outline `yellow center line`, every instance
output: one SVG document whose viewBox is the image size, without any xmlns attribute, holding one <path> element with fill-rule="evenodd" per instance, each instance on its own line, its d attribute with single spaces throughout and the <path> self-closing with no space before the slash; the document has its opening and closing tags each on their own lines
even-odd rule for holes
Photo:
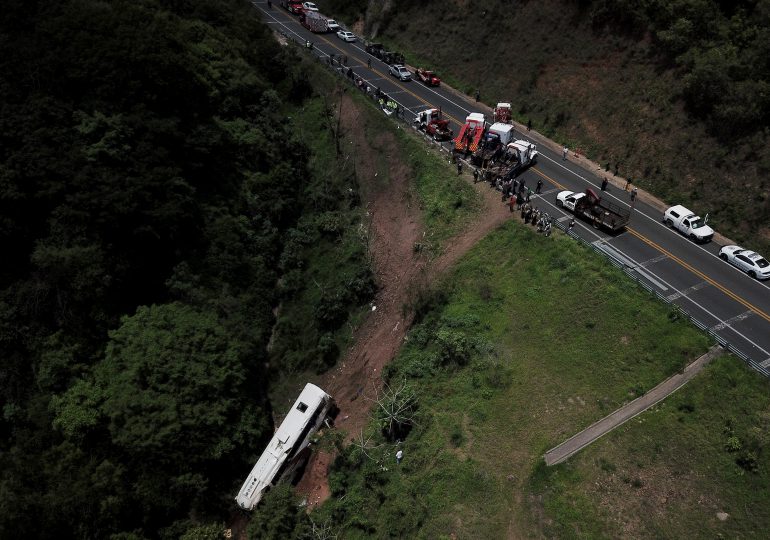
<svg viewBox="0 0 770 540">
<path fill-rule="evenodd" d="M 680 265 L 702 279 L 722 292 L 729 297 L 769 322 L 770 322 L 770 315 L 741 297 L 737 295 L 725 287 L 661 246 L 632 228 L 627 226 L 627 231 L 654 249 L 667 256 Z M 554 179 L 544 173 L 533 167 L 532 170 L 537 174 L 545 178 L 564 191 L 566 187 Z"/>
<path fill-rule="evenodd" d="M 628 232 L 642 241 L 651 247 L 666 255 L 683 267 L 718 289 L 726 295 L 755 313 L 770 323 L 770 316 L 759 308 L 734 293 L 722 285 L 667 250 L 630 227 L 627 227 Z"/>
</svg>

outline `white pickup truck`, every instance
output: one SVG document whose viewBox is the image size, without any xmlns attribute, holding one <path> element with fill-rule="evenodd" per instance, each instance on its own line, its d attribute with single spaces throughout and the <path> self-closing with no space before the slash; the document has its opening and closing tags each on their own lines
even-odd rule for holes
<svg viewBox="0 0 770 540">
<path fill-rule="evenodd" d="M 713 238 L 714 230 L 706 224 L 705 220 L 699 217 L 688 209 L 681 205 L 669 207 L 664 214 L 663 221 L 666 225 L 675 229 L 692 240 L 698 242 L 708 242 Z"/>
</svg>

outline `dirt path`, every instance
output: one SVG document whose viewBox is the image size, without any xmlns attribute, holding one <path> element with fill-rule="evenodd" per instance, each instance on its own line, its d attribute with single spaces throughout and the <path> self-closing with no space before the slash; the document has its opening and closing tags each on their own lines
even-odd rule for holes
<svg viewBox="0 0 770 540">
<path fill-rule="evenodd" d="M 336 424 L 338 429 L 345 431 L 347 440 L 352 440 L 363 430 L 368 422 L 371 403 L 369 399 L 380 386 L 382 368 L 394 358 L 412 321 L 412 314 L 404 311 L 414 291 L 429 284 L 450 267 L 479 240 L 512 216 L 500 201 L 499 194 L 483 183 L 474 186 L 482 196 L 483 207 L 476 221 L 470 223 L 465 231 L 446 243 L 444 254 L 432 261 L 414 251 L 414 244 L 419 241 L 424 230 L 417 196 L 411 185 L 411 170 L 404 164 L 394 137 L 389 133 L 379 135 L 376 145 L 370 146 L 365 137 L 364 128 L 354 102 L 344 95 L 341 124 L 345 135 L 344 148 L 352 148 L 362 188 L 362 197 L 371 218 L 370 241 L 373 264 L 380 289 L 373 303 L 376 308 L 355 332 L 353 344 L 335 369 L 326 374 L 321 383 L 335 398 L 340 409 Z M 332 456 L 323 452 L 315 452 L 297 489 L 307 498 L 310 508 L 328 499 L 329 491 L 326 477 Z M 386 186 L 375 173 L 385 155 L 388 172 Z"/>
<path fill-rule="evenodd" d="M 545 461 L 548 466 L 555 465 L 564 461 L 607 433 L 661 401 L 687 383 L 696 375 L 712 360 L 722 354 L 722 348 L 718 345 L 714 345 L 708 352 L 687 366 L 684 371 L 665 380 L 648 392 L 605 417 L 545 453 Z"/>
</svg>

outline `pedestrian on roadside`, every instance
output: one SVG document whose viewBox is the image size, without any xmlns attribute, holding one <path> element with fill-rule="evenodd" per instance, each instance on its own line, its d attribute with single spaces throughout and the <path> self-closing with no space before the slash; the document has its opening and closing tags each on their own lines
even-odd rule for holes
<svg viewBox="0 0 770 540">
<path fill-rule="evenodd" d="M 608 183 L 608 179 L 605 177 L 602 182 L 601 185 L 601 191 L 606 191 Z"/>
<path fill-rule="evenodd" d="M 565 145 L 564 144 L 563 151 L 563 160 L 567 160 L 568 152 L 568 147 Z"/>
<path fill-rule="evenodd" d="M 574 216 L 572 219 L 571 217 L 568 227 L 568 232 L 573 230 L 571 229 L 573 229 L 575 225 L 575 221 Z"/>
<path fill-rule="evenodd" d="M 638 191 L 636 187 L 635 186 L 631 192 L 631 202 L 634 203 L 637 196 Z"/>
<path fill-rule="evenodd" d="M 367 61 L 367 66 L 370 70 L 371 68 L 371 58 L 368 58 Z"/>
<path fill-rule="evenodd" d="M 624 191 L 628 191 L 629 187 L 630 186 L 632 182 L 631 178 L 628 178 L 624 187 Z"/>
<path fill-rule="evenodd" d="M 479 179 L 479 172 L 477 168 L 474 168 L 473 174 L 474 182 L 475 183 L 477 183 Z"/>
<path fill-rule="evenodd" d="M 516 193 L 518 192 L 519 183 L 518 179 L 514 179 L 513 181 L 512 188 L 513 192 Z"/>
<path fill-rule="evenodd" d="M 509 203 L 509 209 L 510 213 L 513 213 L 514 209 L 514 207 L 517 203 L 517 198 L 515 194 L 511 194 L 509 200 L 508 205 Z"/>
<path fill-rule="evenodd" d="M 400 464 L 403 458 L 403 452 L 400 448 L 397 452 L 395 457 L 396 457 L 397 464 Z"/>
<path fill-rule="evenodd" d="M 461 175 L 462 171 L 462 164 L 461 160 L 458 159 L 457 162 L 457 172 L 458 176 Z"/>
<path fill-rule="evenodd" d="M 528 119 L 527 124 L 527 131 L 531 131 L 532 123 L 531 119 Z"/>
<path fill-rule="evenodd" d="M 477 89 L 475 96 L 475 101 L 478 102 L 480 101 L 480 91 Z"/>
<path fill-rule="evenodd" d="M 526 201 L 530 203 L 532 192 L 531 188 L 527 188 Z"/>
<path fill-rule="evenodd" d="M 538 179 L 535 192 L 536 194 L 540 194 L 541 192 L 542 186 L 543 184 L 542 179 Z"/>
</svg>

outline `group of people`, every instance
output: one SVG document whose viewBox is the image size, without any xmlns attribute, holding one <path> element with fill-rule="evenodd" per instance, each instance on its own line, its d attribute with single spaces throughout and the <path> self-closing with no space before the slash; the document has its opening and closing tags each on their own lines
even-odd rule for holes
<svg viewBox="0 0 770 540">
<path fill-rule="evenodd" d="M 550 235 L 552 228 L 552 217 L 547 213 L 532 205 L 531 200 L 532 195 L 541 193 L 543 182 L 539 178 L 534 191 L 526 185 L 526 180 L 522 178 L 504 179 L 499 177 L 490 179 L 490 186 L 501 191 L 501 200 L 508 205 L 511 213 L 517 210 L 521 212 L 521 216 L 525 224 L 531 224 L 537 227 L 538 232 L 543 232 L 546 237 Z M 479 169 L 474 169 L 473 174 L 475 183 L 479 180 L 480 174 Z"/>
</svg>

